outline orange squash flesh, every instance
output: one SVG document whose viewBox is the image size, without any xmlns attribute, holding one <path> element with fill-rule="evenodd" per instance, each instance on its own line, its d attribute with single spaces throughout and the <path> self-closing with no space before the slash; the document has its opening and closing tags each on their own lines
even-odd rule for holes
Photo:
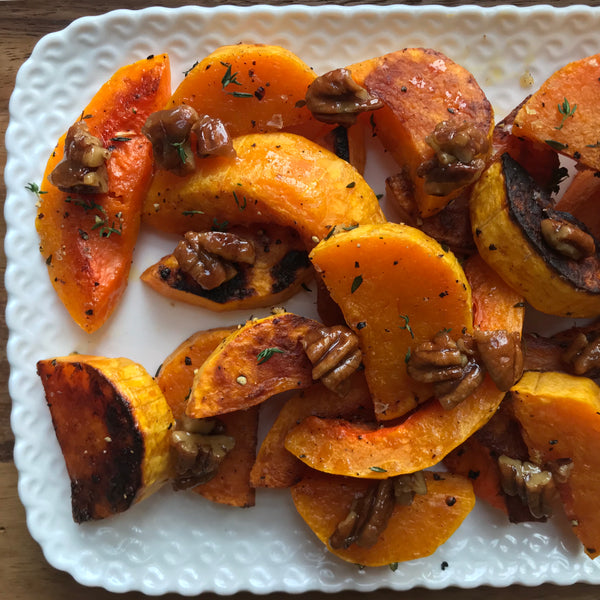
<svg viewBox="0 0 600 600">
<path fill-rule="evenodd" d="M 326 236 L 333 226 L 385 221 L 377 197 L 360 174 L 350 164 L 313 142 L 300 136 L 287 133 L 267 133 L 240 136 L 233 141 L 237 154 L 236 159 L 209 158 L 198 161 L 196 171 L 188 177 L 180 177 L 163 170 L 156 172 L 144 203 L 143 218 L 146 223 L 160 230 L 182 235 L 189 230 L 202 231 L 215 227 L 237 224 L 245 225 L 271 223 L 291 227 L 297 230 L 308 247 L 313 247 L 315 235 L 319 240 Z"/>
<path fill-rule="evenodd" d="M 192 67 L 168 101 L 167 108 L 175 107 L 181 104 L 192 106 L 198 113 L 218 117 L 224 124 L 233 138 L 243 134 L 285 131 L 293 131 L 313 140 L 323 135 L 332 128 L 316 121 L 303 102 L 308 87 L 314 80 L 316 76 L 313 70 L 291 51 L 275 45 L 243 44 L 221 46 Z"/>
<path fill-rule="evenodd" d="M 492 107 L 471 73 L 441 53 L 431 49 L 417 48 L 406 48 L 379 57 L 354 64 L 348 67 L 355 81 L 384 102 L 385 106 L 371 114 L 368 118 L 374 123 L 377 136 L 401 168 L 405 170 L 414 187 L 415 198 L 422 218 L 431 216 L 446 206 L 451 199 L 461 191 L 443 196 L 434 196 L 425 192 L 423 178 L 417 175 L 419 165 L 434 156 L 434 150 L 426 143 L 426 137 L 433 133 L 435 126 L 442 121 L 468 122 L 481 129 L 490 141 L 494 124 Z"/>
<path fill-rule="evenodd" d="M 318 322 L 290 313 L 282 313 L 261 319 L 252 320 L 223 340 L 196 372 L 186 408 L 187 415 L 194 418 L 205 418 L 254 406 L 281 392 L 309 387 L 312 383 L 312 366 L 303 348 L 301 341 L 305 333 L 322 327 Z"/>
<path fill-rule="evenodd" d="M 246 507 L 255 505 L 255 493 L 249 482 L 249 474 L 255 459 L 257 442 L 258 411 L 255 407 L 245 411 L 239 411 L 219 416 L 219 420 L 223 423 L 225 434 L 235 439 L 235 445 L 222 462 L 216 475 L 209 481 L 192 488 L 193 491 L 214 502 L 239 507 Z M 194 377 L 194 371 L 199 368 L 210 354 L 226 336 L 236 329 L 234 327 L 212 329 L 195 333 L 177 347 L 163 362 L 155 378 L 167 401 L 176 419 L 181 419 L 185 413 L 185 408 Z"/>
<path fill-rule="evenodd" d="M 411 506 L 396 505 L 387 526 L 376 544 L 370 548 L 362 548 L 354 544 L 345 549 L 332 549 L 328 542 L 338 523 L 347 516 L 353 497 L 364 492 L 370 483 L 365 480 L 332 476 L 312 471 L 291 489 L 292 498 L 299 513 L 319 539 L 327 546 L 329 551 L 346 561 L 370 567 L 383 566 L 429 556 L 453 534 L 474 507 L 475 499 L 470 481 L 462 477 L 445 473 L 436 474 L 425 472 L 428 491 L 426 495 L 416 495 Z"/>
<path fill-rule="evenodd" d="M 305 419 L 286 435 L 285 447 L 312 468 L 334 474 L 370 478 L 383 478 L 416 471 L 433 466 L 485 424 L 495 413 L 504 396 L 488 376 L 469 398 L 450 410 L 444 410 L 436 400 L 429 401 L 412 413 L 402 423 L 381 427 L 374 423 L 355 423 L 339 419 L 322 419 L 312 416 Z M 486 276 L 491 270 L 483 261 L 474 258 L 467 261 L 466 273 L 470 275 L 474 304 L 484 307 L 491 297 L 495 299 L 493 310 L 476 312 L 474 326 L 489 330 L 502 329 L 521 332 L 524 310 L 521 303 L 515 303 L 515 293 L 499 280 Z M 375 471 L 373 467 L 385 470 Z"/>
<path fill-rule="evenodd" d="M 40 238 L 40 250 L 47 266 L 52 285 L 74 321 L 89 334 L 95 331 L 106 321 L 117 305 L 125 290 L 135 244 L 139 229 L 143 200 L 152 175 L 152 150 L 150 142 L 141 133 L 141 128 L 149 114 L 162 107 L 171 93 L 168 55 L 158 55 L 123 67 L 99 90 L 82 114 L 91 133 L 102 140 L 104 146 L 113 148 L 107 163 L 110 191 L 105 194 L 78 194 L 62 192 L 48 182 L 46 178 L 63 157 L 65 136 L 61 137 L 46 166 L 37 213 L 36 228 Z"/>
<path fill-rule="evenodd" d="M 600 389 L 591 379 L 554 372 L 529 372 L 524 373 L 522 378 L 511 390 L 511 397 L 514 414 L 522 426 L 524 438 L 532 454 L 543 463 L 564 458 L 572 459 L 573 468 L 565 484 L 556 483 L 567 516 L 570 520 L 574 532 L 583 544 L 586 553 L 593 559 L 600 554 L 600 516 L 597 499 L 600 492 L 599 465 L 600 449 Z"/>
<path fill-rule="evenodd" d="M 433 386 L 415 381 L 407 373 L 404 359 L 413 347 L 421 342 L 430 340 L 441 330 L 450 329 L 456 337 L 472 330 L 471 291 L 463 270 L 454 255 L 443 250 L 437 242 L 417 229 L 404 225 L 389 223 L 382 225 L 365 225 L 351 231 L 334 235 L 314 248 L 310 257 L 335 302 L 341 307 L 346 321 L 359 337 L 366 374 L 378 419 L 387 420 L 402 416 L 433 395 Z"/>
<path fill-rule="evenodd" d="M 564 155 L 575 159 L 581 164 L 595 170 L 600 170 L 600 149 L 598 131 L 600 125 L 598 100 L 596 85 L 600 76 L 600 53 L 570 63 L 559 69 L 549 77 L 524 105 L 515 118 L 515 134 L 549 146 Z"/>
<path fill-rule="evenodd" d="M 250 478 L 254 487 L 280 488 L 289 487 L 299 481 L 306 469 L 306 465 L 285 449 L 284 442 L 288 431 L 304 418 L 310 415 L 317 415 L 321 417 L 350 417 L 365 420 L 373 420 L 372 403 L 363 371 L 357 371 L 351 377 L 350 391 L 344 397 L 334 393 L 319 382 L 291 398 L 285 403 L 261 444 Z"/>
</svg>

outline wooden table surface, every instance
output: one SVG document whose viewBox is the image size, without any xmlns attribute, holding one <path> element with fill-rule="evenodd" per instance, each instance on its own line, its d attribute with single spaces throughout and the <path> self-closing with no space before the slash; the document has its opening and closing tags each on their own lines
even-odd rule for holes
<svg viewBox="0 0 600 600">
<path fill-rule="evenodd" d="M 104 600 L 119 598 L 126 600 L 145 597 L 140 593 L 133 592 L 117 596 L 99 588 L 85 588 L 74 581 L 68 574 L 55 570 L 45 560 L 40 548 L 28 533 L 24 510 L 17 495 L 17 473 L 12 459 L 13 437 L 9 423 L 11 403 L 7 386 L 9 369 L 6 358 L 7 327 L 3 319 L 0 328 L 2 359 L 0 366 L 0 599 L 21 600 L 56 600 L 85 598 L 89 600 Z M 62 29 L 75 19 L 85 15 L 95 15 L 119 8 L 141 8 L 151 3 L 108 0 L 96 3 L 59 0 L 49 3 L 45 0 L 0 0 L 0 137 L 3 141 L 8 121 L 8 103 L 18 68 L 28 57 L 37 41 L 45 34 Z M 544 585 L 534 588 L 516 586 L 506 589 L 481 588 L 474 590 L 451 589 L 436 591 L 419 589 L 408 592 L 393 592 L 385 590 L 371 593 L 371 598 L 382 599 L 453 600 L 485 597 L 490 600 L 510 597 L 514 600 L 543 598 L 552 599 L 590 600 L 598 598 L 600 590 L 593 586 L 579 584 L 567 587 Z M 300 600 L 324 600 L 332 597 L 323 593 L 308 593 L 300 596 Z M 6 151 L 2 143 L 0 147 L 0 168 L 3 172 L 6 159 Z M 344 600 L 357 600 L 364 595 L 360 593 L 343 593 Z M 172 7 L 194 3 L 167 1 L 159 4 Z M 4 310 L 6 303 L 6 292 L 3 285 L 0 290 L 0 301 Z M 0 270 L 3 281 L 6 261 L 3 252 L 0 258 Z M 235 596 L 236 600 L 249 600 L 253 594 L 241 593 Z M 0 181 L 0 198 L 4 199 L 6 192 L 3 177 Z M 203 594 L 202 599 L 213 600 L 220 597 L 215 594 Z M 435 3 L 413 0 L 405 4 L 422 5 Z M 206 1 L 196 3 L 214 7 L 222 3 Z M 456 6 L 464 2 L 436 2 L 450 6 Z M 545 2 L 557 6 L 572 4 L 569 2 Z M 487 6 L 503 3 L 491 2 L 480 2 L 476 4 Z M 354 1 L 336 0 L 340 4 L 359 4 Z M 250 5 L 254 2 L 235 1 L 231 4 Z M 537 3 L 517 1 L 516 5 L 532 5 Z M 599 6 L 600 0 L 581 3 Z M 286 4 L 280 0 L 270 1 L 265 4 Z M 179 598 L 178 594 L 169 594 L 165 598 Z M 3 238 L 6 226 L 1 220 Z M 393 4 L 385 1 L 371 4 Z M 308 0 L 305 4 L 320 4 Z"/>
</svg>

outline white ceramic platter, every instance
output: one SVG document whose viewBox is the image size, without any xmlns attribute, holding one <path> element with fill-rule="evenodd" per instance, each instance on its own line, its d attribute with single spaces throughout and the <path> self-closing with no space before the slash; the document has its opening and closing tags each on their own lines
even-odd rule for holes
<svg viewBox="0 0 600 600">
<path fill-rule="evenodd" d="M 431 557 L 400 565 L 394 573 L 388 568 L 360 570 L 329 555 L 296 513 L 287 491 L 258 491 L 256 507 L 244 510 L 215 505 L 192 493 L 174 493 L 167 488 L 123 514 L 100 523 L 75 525 L 71 517 L 69 483 L 35 368 L 36 360 L 75 352 L 132 358 L 154 373 L 164 357 L 192 332 L 222 323 L 239 323 L 250 315 L 237 313 L 219 317 L 193 307 L 173 304 L 143 286 L 137 277 L 143 269 L 173 248 L 173 240 L 148 230 L 142 231 L 125 299 L 109 322 L 94 335 L 86 335 L 71 321 L 52 290 L 38 247 L 34 223 L 36 197 L 24 187 L 30 182 L 40 182 L 47 158 L 56 140 L 78 116 L 98 88 L 118 67 L 151 54 L 170 53 L 174 87 L 193 63 L 221 45 L 244 41 L 280 44 L 295 52 L 319 73 L 404 47 L 425 46 L 440 50 L 469 69 L 485 89 L 500 118 L 562 64 L 600 51 L 600 9 L 573 6 L 562 10 L 540 5 L 531 9 L 462 7 L 456 8 L 391 6 L 244 8 L 222 6 L 217 8 L 146 9 L 141 11 L 116 11 L 100 17 L 79 19 L 64 30 L 44 37 L 20 70 L 10 104 L 10 122 L 6 137 L 8 160 L 5 173 L 8 194 L 5 205 L 8 303 L 6 317 L 9 328 L 10 393 L 13 400 L 12 423 L 16 439 L 15 461 L 19 471 L 19 492 L 26 509 L 29 529 L 52 565 L 70 573 L 80 582 L 117 591 L 140 590 L 150 595 L 172 591 L 191 596 L 206 590 L 228 595 L 244 589 L 255 593 L 358 590 L 461 586 L 589 582 L 600 583 L 600 565 L 585 556 L 563 520 L 541 525 L 510 525 L 491 509 L 480 503 L 455 535 Z M 290 310 L 314 317 L 314 298 L 305 292 L 285 305 Z M 384 192 L 384 166 L 371 159 L 366 176 L 376 192 Z"/>
</svg>

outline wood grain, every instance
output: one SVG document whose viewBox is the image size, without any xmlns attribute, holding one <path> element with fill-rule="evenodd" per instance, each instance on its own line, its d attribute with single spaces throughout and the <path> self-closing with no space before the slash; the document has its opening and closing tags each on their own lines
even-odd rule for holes
<svg viewBox="0 0 600 600">
<path fill-rule="evenodd" d="M 28 533 L 24 508 L 18 499 L 17 486 L 17 474 L 12 458 L 13 438 L 9 422 L 11 404 L 8 389 L 8 366 L 6 358 L 7 328 L 3 319 L 0 325 L 1 347 L 0 374 L 0 542 L 0 598 L 15 600 L 61 600 L 65 598 L 94 600 L 137 599 L 145 598 L 143 594 L 134 592 L 116 596 L 100 588 L 87 588 L 77 583 L 67 574 L 52 568 L 46 561 L 39 546 Z M 18 69 L 30 54 L 37 41 L 48 33 L 62 29 L 75 19 L 87 15 L 96 15 L 120 8 L 138 9 L 152 4 L 148 2 L 107 0 L 95 3 L 59 0 L 49 3 L 44 0 L 0 0 L 0 134 L 3 140 L 8 122 L 8 104 Z M 438 591 L 418 589 L 403 593 L 384 590 L 371 593 L 371 597 L 381 600 L 472 600 L 484 597 L 488 600 L 499 600 L 510 596 L 515 600 L 531 599 L 564 600 L 590 600 L 598 598 L 598 589 L 593 586 L 579 584 L 567 587 L 544 585 L 534 588 L 513 586 L 508 589 L 483 588 L 468 590 L 453 588 Z M 458 1 L 424 1 L 412 0 L 403 4 L 416 5 L 441 4 L 447 6 L 457 6 L 466 3 Z M 298 600 L 328 600 L 333 597 L 329 594 L 315 592 L 300 595 Z M 345 600 L 359 600 L 365 595 L 355 591 L 336 595 Z M 0 145 L 0 169 L 3 173 L 6 160 L 5 146 Z M 171 7 L 183 6 L 194 2 L 162 1 L 161 5 Z M 3 251 L 0 255 L 0 275 L 4 281 L 6 260 Z M 0 290 L 0 307 L 3 312 L 6 306 L 6 292 L 3 286 Z M 247 592 L 234 595 L 235 600 L 249 600 L 255 597 Z M 0 198 L 5 199 L 6 189 L 3 176 L 0 180 Z M 202 600 L 216 600 L 222 597 L 215 594 L 202 594 Z M 223 3 L 218 1 L 196 2 L 203 6 L 216 6 Z M 563 1 L 549 1 L 545 4 L 566 6 L 572 3 Z M 504 3 L 489 1 L 477 2 L 481 6 L 491 6 Z M 257 3 L 246 1 L 234 1 L 230 4 L 246 6 Z M 263 4 L 287 4 L 280 0 L 263 0 Z M 384 5 L 400 3 L 388 1 L 375 1 L 368 4 Z M 6 226 L 3 218 L 0 222 L 0 232 L 4 238 Z M 338 0 L 338 4 L 355 5 L 361 2 Z M 580 3 L 600 7 L 600 0 Z M 517 1 L 512 4 L 525 6 L 537 3 Z M 181 597 L 175 594 L 169 594 L 162 597 L 171 600 Z M 326 2 L 306 0 L 304 4 L 315 5 Z"/>
</svg>

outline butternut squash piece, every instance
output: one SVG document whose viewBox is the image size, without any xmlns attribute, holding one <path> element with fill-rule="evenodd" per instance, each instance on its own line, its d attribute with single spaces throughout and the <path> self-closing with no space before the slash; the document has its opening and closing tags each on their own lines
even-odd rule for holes
<svg viewBox="0 0 600 600">
<path fill-rule="evenodd" d="M 233 412 L 219 417 L 224 427 L 224 434 L 234 438 L 236 444 L 223 460 L 216 475 L 209 481 L 194 487 L 193 491 L 214 502 L 239 507 L 255 506 L 255 493 L 249 482 L 249 474 L 255 459 L 257 442 L 258 411 L 255 407 L 244 411 Z M 185 414 L 185 408 L 194 377 L 194 371 L 199 368 L 210 354 L 226 336 L 233 332 L 235 327 L 226 327 L 197 332 L 184 341 L 165 359 L 156 376 L 156 380 L 172 410 L 176 419 L 181 419 Z"/>
<path fill-rule="evenodd" d="M 124 511 L 156 490 L 171 477 L 169 430 L 173 422 L 173 415 L 160 389 L 153 379 L 141 366 L 126 358 L 109 358 L 81 355 L 73 355 L 37 361 L 37 370 L 42 382 L 57 438 L 63 454 L 70 479 L 73 520 L 79 523 L 90 520 L 102 519 Z"/>
<path fill-rule="evenodd" d="M 440 244 L 417 229 L 400 224 L 389 223 L 382 225 L 365 225 L 347 232 L 336 233 L 313 249 L 309 257 L 328 288 L 333 299 L 341 308 L 346 321 L 359 337 L 367 379 L 378 419 L 387 420 L 402 416 L 433 395 L 433 385 L 414 381 L 406 372 L 405 359 L 411 348 L 424 341 L 429 341 L 441 330 L 450 329 L 455 338 L 472 330 L 471 290 L 462 268 L 453 254 L 444 251 Z"/>
<path fill-rule="evenodd" d="M 312 139 L 323 135 L 332 128 L 315 120 L 303 101 L 308 87 L 316 77 L 315 72 L 296 55 L 287 49 L 274 45 L 240 43 L 219 47 L 205 58 L 193 65 L 168 101 L 167 108 L 172 108 L 184 103 L 192 107 L 199 113 L 217 117 L 223 122 L 231 136 L 236 137 L 243 134 L 288 131 L 293 131 Z"/>
<path fill-rule="evenodd" d="M 477 157 L 485 160 L 491 150 L 491 138 L 494 125 L 493 111 L 489 101 L 471 73 L 440 52 L 431 49 L 417 48 L 407 48 L 348 66 L 354 80 L 371 94 L 384 102 L 385 106 L 367 117 L 374 123 L 377 137 L 407 175 L 414 189 L 414 196 L 422 217 L 428 217 L 442 209 L 454 197 L 472 181 L 455 187 L 452 192 L 433 195 L 428 189 L 425 178 L 419 169 L 435 156 L 434 150 L 426 141 L 439 123 L 444 122 L 458 126 L 466 123 L 478 132 L 487 144 L 477 153 Z"/>
<path fill-rule="evenodd" d="M 364 494 L 370 483 L 366 480 L 338 477 L 312 471 L 292 488 L 292 496 L 296 509 L 318 538 L 333 554 L 346 561 L 370 567 L 383 566 L 429 556 L 451 537 L 474 507 L 475 499 L 470 481 L 462 477 L 445 473 L 436 474 L 426 471 L 427 494 L 416 496 L 410 506 L 396 505 L 386 527 L 376 544 L 370 548 L 363 548 L 353 544 L 346 549 L 334 549 L 328 542 L 337 525 L 348 514 L 354 497 Z"/>
<path fill-rule="evenodd" d="M 264 401 L 275 394 L 292 389 L 304 389 L 312 384 L 312 365 L 305 352 L 301 342 L 305 333 L 322 327 L 316 321 L 289 313 L 282 313 L 261 319 L 251 320 L 224 339 L 196 372 L 186 409 L 187 415 L 196 418 L 203 418 L 248 408 Z"/>
<path fill-rule="evenodd" d="M 549 197 L 522 168 L 505 153 L 499 160 L 492 163 L 475 185 L 471 199 L 471 222 L 477 247 L 482 257 L 507 283 L 521 294 L 537 310 L 551 315 L 574 317 L 593 317 L 600 313 L 600 254 L 591 237 L 592 255 L 576 260 L 562 253 L 558 246 L 553 247 L 542 234 L 541 222 L 545 219 L 569 219 L 581 235 L 587 235 L 582 225 L 564 213 L 559 213 L 552 208 Z"/>
<path fill-rule="evenodd" d="M 179 177 L 166 171 L 157 171 L 145 200 L 143 216 L 144 221 L 160 230 L 181 234 L 191 230 L 200 231 L 235 224 L 255 224 L 271 223 L 295 228 L 309 248 L 314 245 L 313 237 L 320 239 L 326 236 L 334 225 L 351 226 L 358 223 L 385 222 L 377 197 L 360 174 L 347 162 L 303 137 L 285 133 L 269 133 L 237 137 L 233 143 L 237 153 L 237 159 L 208 158 L 198 162 L 196 171 L 188 177 Z"/>
<path fill-rule="evenodd" d="M 312 416 L 305 419 L 288 433 L 285 442 L 286 448 L 312 468 L 334 474 L 370 478 L 383 478 L 413 472 L 433 466 L 485 424 L 496 412 L 504 396 L 486 375 L 484 382 L 468 398 L 451 410 L 444 410 L 436 400 L 425 403 L 400 423 L 383 427 L 376 423 L 351 422 L 341 419 L 322 419 Z M 474 257 L 467 261 L 466 269 L 473 292 L 473 304 L 480 307 L 474 314 L 474 326 L 483 330 L 503 329 L 521 332 L 524 312 L 522 303 L 515 303 L 516 293 L 500 280 L 487 276 L 491 270 L 484 262 Z M 493 310 L 484 310 L 495 299 Z"/>
<path fill-rule="evenodd" d="M 40 251 L 46 263 L 52 285 L 74 321 L 88 333 L 94 332 L 108 319 L 124 293 L 140 224 L 142 205 L 152 174 L 152 146 L 141 132 L 141 128 L 149 114 L 162 107 L 171 93 L 168 55 L 158 55 L 121 68 L 100 89 L 81 114 L 91 134 L 100 139 L 105 148 L 112 149 L 107 162 L 109 192 L 101 194 L 83 194 L 62 192 L 47 181 L 48 176 L 63 158 L 65 135 L 60 139 L 46 166 L 37 213 L 36 228 L 40 238 Z"/>
<path fill-rule="evenodd" d="M 510 391 L 514 413 L 523 428 L 523 435 L 532 456 L 543 464 L 562 459 L 572 459 L 572 469 L 566 483 L 555 481 L 567 516 L 571 520 L 572 529 L 583 545 L 586 552 L 592 559 L 600 555 L 600 515 L 597 508 L 597 501 L 600 486 L 598 458 L 600 454 L 600 388 L 590 379 L 553 372 L 526 372 L 521 379 Z"/>
<path fill-rule="evenodd" d="M 320 383 L 316 383 L 288 400 L 281 409 L 274 423 L 270 428 L 261 445 L 250 475 L 251 483 L 254 487 L 280 488 L 289 487 L 300 480 L 307 467 L 297 458 L 285 449 L 284 443 L 287 432 L 308 415 L 316 415 L 322 417 L 344 417 L 365 420 L 370 420 L 374 418 L 371 399 L 363 371 L 357 371 L 352 375 L 350 390 L 345 396 L 337 395 Z"/>
<path fill-rule="evenodd" d="M 549 77 L 524 105 L 518 113 L 515 119 L 516 134 L 549 146 L 559 153 L 577 160 L 580 164 L 595 170 L 600 170 L 600 146 L 598 138 L 598 130 L 600 126 L 598 99 L 596 92 L 596 85 L 600 76 L 600 53 L 570 63 L 559 69 Z"/>
<path fill-rule="evenodd" d="M 232 263 L 237 271 L 235 277 L 210 290 L 206 290 L 181 268 L 175 255 L 171 254 L 164 257 L 142 273 L 141 280 L 159 293 L 167 297 L 215 311 L 225 311 L 249 309 L 276 305 L 283 302 L 299 291 L 300 287 L 314 276 L 304 245 L 294 229 L 267 225 L 259 228 L 233 227 L 227 231 L 253 244 L 256 255 L 255 263 Z"/>
<path fill-rule="evenodd" d="M 588 169 L 584 169 L 576 172 L 570 181 L 568 186 L 561 197 L 556 204 L 556 210 L 568 212 L 584 224 L 590 232 L 596 239 L 600 239 L 600 172 Z"/>
</svg>

